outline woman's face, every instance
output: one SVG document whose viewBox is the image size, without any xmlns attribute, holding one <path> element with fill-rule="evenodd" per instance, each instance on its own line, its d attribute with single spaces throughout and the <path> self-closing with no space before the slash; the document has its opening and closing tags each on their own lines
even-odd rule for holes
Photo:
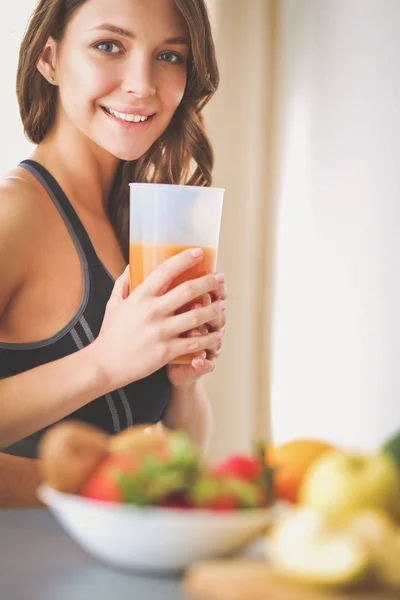
<svg viewBox="0 0 400 600">
<path fill-rule="evenodd" d="M 59 90 L 58 119 L 64 119 L 95 143 L 119 159 L 134 160 L 142 156 L 165 130 L 182 99 L 186 83 L 189 42 L 184 20 L 172 0 L 88 0 L 74 14 L 66 29 L 63 39 L 56 48 L 56 80 Z"/>
</svg>

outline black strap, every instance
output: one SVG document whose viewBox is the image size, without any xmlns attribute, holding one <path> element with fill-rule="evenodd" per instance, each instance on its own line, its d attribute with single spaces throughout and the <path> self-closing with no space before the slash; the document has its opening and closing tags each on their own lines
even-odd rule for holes
<svg viewBox="0 0 400 600">
<path fill-rule="evenodd" d="M 28 159 L 21 162 L 19 166 L 25 168 L 35 176 L 48 192 L 57 208 L 61 207 L 64 214 L 63 218 L 67 220 L 66 226 L 68 223 L 74 232 L 82 248 L 89 266 L 102 265 L 99 259 L 87 233 L 82 223 L 66 195 L 58 183 L 48 170 L 35 161 Z"/>
</svg>

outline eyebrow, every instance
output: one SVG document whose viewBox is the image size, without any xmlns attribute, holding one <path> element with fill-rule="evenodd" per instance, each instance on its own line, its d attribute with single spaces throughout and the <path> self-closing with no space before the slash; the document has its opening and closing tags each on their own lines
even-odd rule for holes
<svg viewBox="0 0 400 600">
<path fill-rule="evenodd" d="M 135 36 L 133 32 L 127 29 L 107 23 L 91 28 L 91 31 L 95 30 L 108 31 L 131 39 L 135 39 Z M 188 45 L 190 44 L 188 38 L 182 36 L 179 36 L 166 39 L 161 43 L 165 44 Z"/>
</svg>

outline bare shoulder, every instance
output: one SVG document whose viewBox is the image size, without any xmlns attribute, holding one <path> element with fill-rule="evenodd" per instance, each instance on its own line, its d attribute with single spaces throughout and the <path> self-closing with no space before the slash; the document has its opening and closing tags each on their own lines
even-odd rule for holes
<svg viewBox="0 0 400 600">
<path fill-rule="evenodd" d="M 41 219 L 41 208 L 42 204 L 39 200 L 40 195 L 40 189 L 32 179 L 29 173 L 25 174 L 21 168 L 17 168 L 5 174 L 0 180 L 0 230 L 5 237 L 15 237 L 11 234 L 18 233 L 25 233 L 34 232 L 34 227 Z"/>
<path fill-rule="evenodd" d="M 44 224 L 42 210 L 43 203 L 40 199 L 40 190 L 30 178 L 23 173 L 20 167 L 6 174 L 0 181 L 0 279 L 1 283 L 0 290 L 0 314 L 13 294 L 25 280 L 29 266 L 29 259 L 35 246 L 35 242 L 43 229 Z"/>
</svg>

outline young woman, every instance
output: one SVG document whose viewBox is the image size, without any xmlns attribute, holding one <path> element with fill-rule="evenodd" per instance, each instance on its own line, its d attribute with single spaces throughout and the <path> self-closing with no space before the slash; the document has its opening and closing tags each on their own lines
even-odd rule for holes
<svg viewBox="0 0 400 600">
<path fill-rule="evenodd" d="M 210 410 L 199 380 L 213 369 L 220 350 L 225 322 L 226 295 L 223 274 L 211 274 L 183 284 L 167 292 L 172 280 L 202 258 L 199 249 L 188 250 L 168 260 L 128 296 L 128 183 L 135 181 L 210 185 L 213 153 L 203 129 L 201 110 L 217 88 L 218 74 L 209 22 L 203 0 L 40 0 L 22 42 L 17 79 L 17 92 L 24 129 L 29 139 L 37 145 L 31 157 L 6 175 L 0 186 L 0 474 L 0 505 L 35 505 L 35 490 L 38 483 L 36 449 L 43 432 L 58 421 L 71 417 L 92 423 L 112 433 L 137 423 L 163 423 L 170 428 L 185 428 L 202 448 L 210 435 Z M 168 365 L 172 359 L 189 351 L 197 354 L 191 365 Z M 175 311 L 190 302 L 193 308 L 180 315 Z M 207 300 L 201 305 L 194 302 L 199 297 Z"/>
</svg>

